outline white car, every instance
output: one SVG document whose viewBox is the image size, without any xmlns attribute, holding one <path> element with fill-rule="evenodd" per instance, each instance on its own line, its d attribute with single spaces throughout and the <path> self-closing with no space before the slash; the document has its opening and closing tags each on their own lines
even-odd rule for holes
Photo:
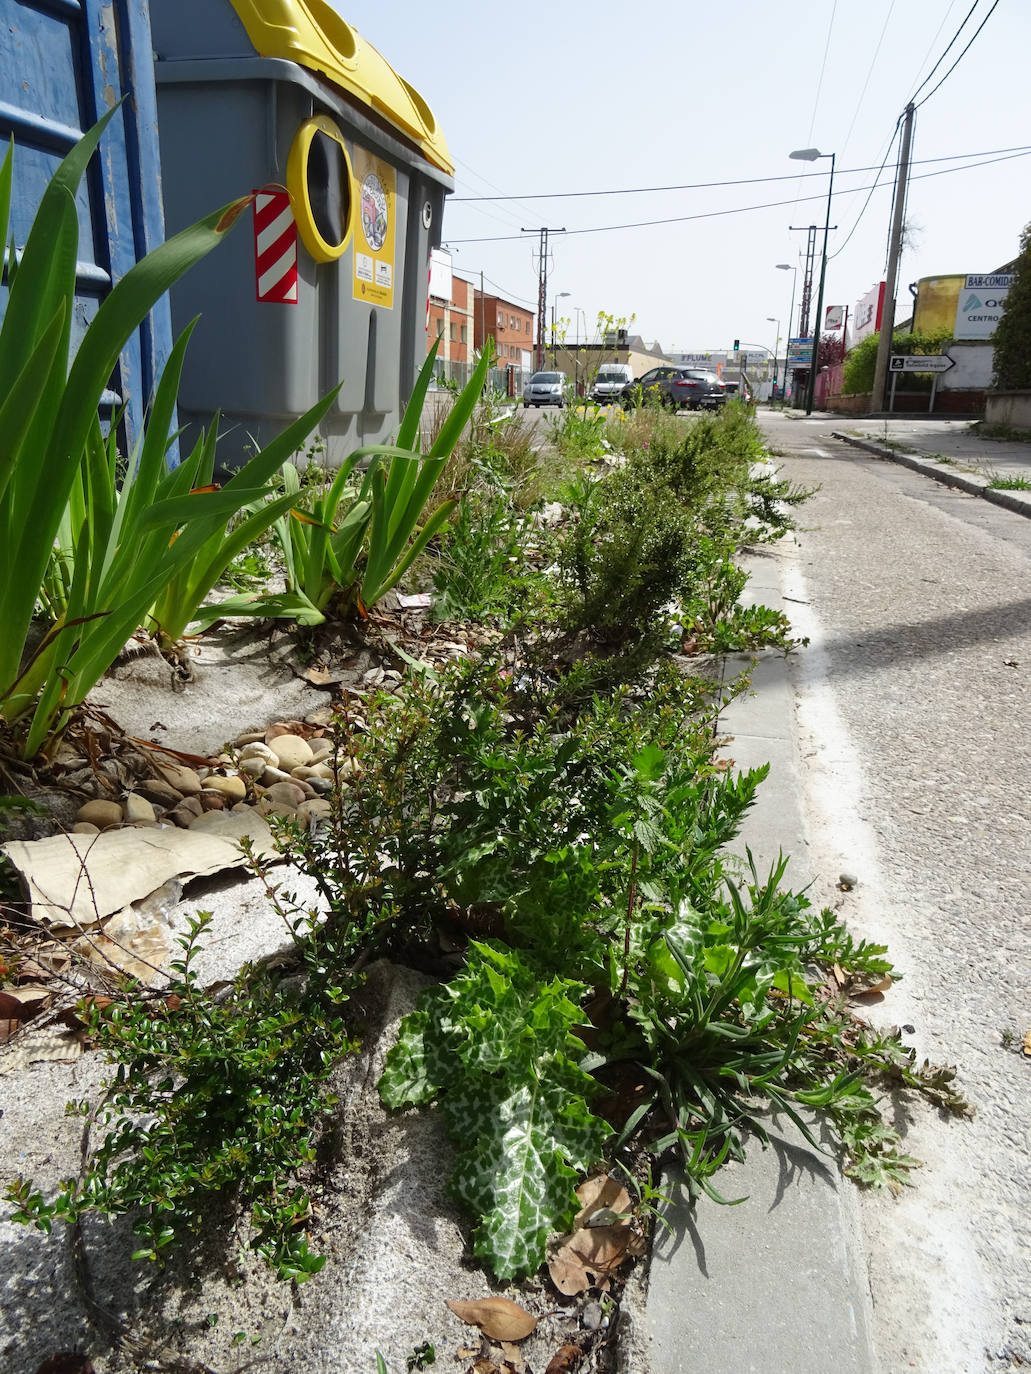
<svg viewBox="0 0 1031 1374">
<path fill-rule="evenodd" d="M 566 380 L 564 374 L 558 371 L 541 371 L 533 374 L 524 386 L 523 393 L 523 408 L 553 405 L 562 408 L 565 402 L 564 386 Z"/>
</svg>

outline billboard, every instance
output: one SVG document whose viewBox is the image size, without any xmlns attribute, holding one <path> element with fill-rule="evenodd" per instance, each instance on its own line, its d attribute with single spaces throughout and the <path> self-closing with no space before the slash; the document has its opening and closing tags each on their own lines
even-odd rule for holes
<svg viewBox="0 0 1031 1374">
<path fill-rule="evenodd" d="M 789 368 L 809 367 L 812 361 L 812 353 L 813 341 L 812 337 L 799 337 L 789 339 L 787 354 L 787 364 Z"/>
<path fill-rule="evenodd" d="M 447 302 L 451 302 L 453 287 L 452 260 L 451 254 L 441 249 L 432 249 L 430 253 L 429 286 L 429 296 Z"/>
<path fill-rule="evenodd" d="M 913 331 L 933 335 L 951 335 L 958 340 L 990 339 L 1000 319 L 1008 291 L 1014 279 L 1010 273 L 989 274 L 953 274 L 919 279 Z"/>
<path fill-rule="evenodd" d="M 842 306 L 829 306 L 825 308 L 824 329 L 827 331 L 835 331 L 841 328 L 844 322 L 844 312 L 845 308 Z"/>
<path fill-rule="evenodd" d="M 873 286 L 856 305 L 855 310 L 853 330 L 853 345 L 868 335 L 880 331 L 884 304 L 885 282 L 881 281 Z"/>
<path fill-rule="evenodd" d="M 1014 280 L 1014 274 L 998 273 L 982 275 L 966 275 L 959 293 L 955 322 L 954 335 L 955 339 L 991 339 L 1001 318 L 1009 290 Z"/>
</svg>

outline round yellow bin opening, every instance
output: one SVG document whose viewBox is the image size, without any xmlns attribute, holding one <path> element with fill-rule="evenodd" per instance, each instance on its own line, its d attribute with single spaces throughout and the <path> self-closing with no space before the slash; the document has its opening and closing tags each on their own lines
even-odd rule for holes
<svg viewBox="0 0 1031 1374">
<path fill-rule="evenodd" d="M 331 118 L 320 115 L 307 119 L 301 126 L 292 142 L 287 165 L 287 183 L 294 215 L 302 242 L 315 261 L 333 261 L 344 253 L 352 236 L 355 214 L 352 168 L 341 130 Z"/>
</svg>

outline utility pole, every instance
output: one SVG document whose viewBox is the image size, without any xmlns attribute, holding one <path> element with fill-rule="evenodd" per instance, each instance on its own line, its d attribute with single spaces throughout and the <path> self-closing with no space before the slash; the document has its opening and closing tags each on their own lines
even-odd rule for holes
<svg viewBox="0 0 1031 1374">
<path fill-rule="evenodd" d="M 895 318 L 897 274 L 902 242 L 906 195 L 910 158 L 912 130 L 915 108 L 911 101 L 906 107 L 897 180 L 886 276 L 884 301 L 870 405 L 872 412 L 884 410 L 884 400 Z"/>
<path fill-rule="evenodd" d="M 788 226 L 791 232 L 807 232 L 807 243 L 799 321 L 799 337 L 807 337 L 809 333 L 813 270 L 815 259 L 815 245 L 818 225 L 808 226 Z"/>
<path fill-rule="evenodd" d="M 566 232 L 565 228 L 550 229 L 542 226 L 538 230 L 522 228 L 521 233 L 539 233 L 539 265 L 538 269 L 539 281 L 536 341 L 536 369 L 541 370 L 544 361 L 546 320 L 547 314 L 547 262 L 549 234 Z"/>
</svg>

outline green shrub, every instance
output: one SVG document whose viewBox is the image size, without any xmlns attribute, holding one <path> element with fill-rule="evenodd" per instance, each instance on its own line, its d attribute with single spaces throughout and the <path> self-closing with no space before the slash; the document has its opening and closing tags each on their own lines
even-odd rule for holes
<svg viewBox="0 0 1031 1374">
<path fill-rule="evenodd" d="M 879 340 L 879 332 L 864 338 L 854 347 L 845 360 L 842 387 L 842 394 L 869 394 L 873 388 L 876 358 Z M 951 334 L 927 335 L 896 331 L 892 341 L 892 352 L 898 354 L 938 354 L 953 340 Z M 915 385 L 921 388 L 929 374 L 907 373 L 906 378 L 907 386 Z"/>
<path fill-rule="evenodd" d="M 1015 278 L 1008 292 L 1002 314 L 993 336 L 995 374 L 993 385 L 996 389 L 1019 390 L 1031 388 L 1031 225 L 1027 225 L 1022 233 L 1019 254 L 1014 268 Z"/>
</svg>

